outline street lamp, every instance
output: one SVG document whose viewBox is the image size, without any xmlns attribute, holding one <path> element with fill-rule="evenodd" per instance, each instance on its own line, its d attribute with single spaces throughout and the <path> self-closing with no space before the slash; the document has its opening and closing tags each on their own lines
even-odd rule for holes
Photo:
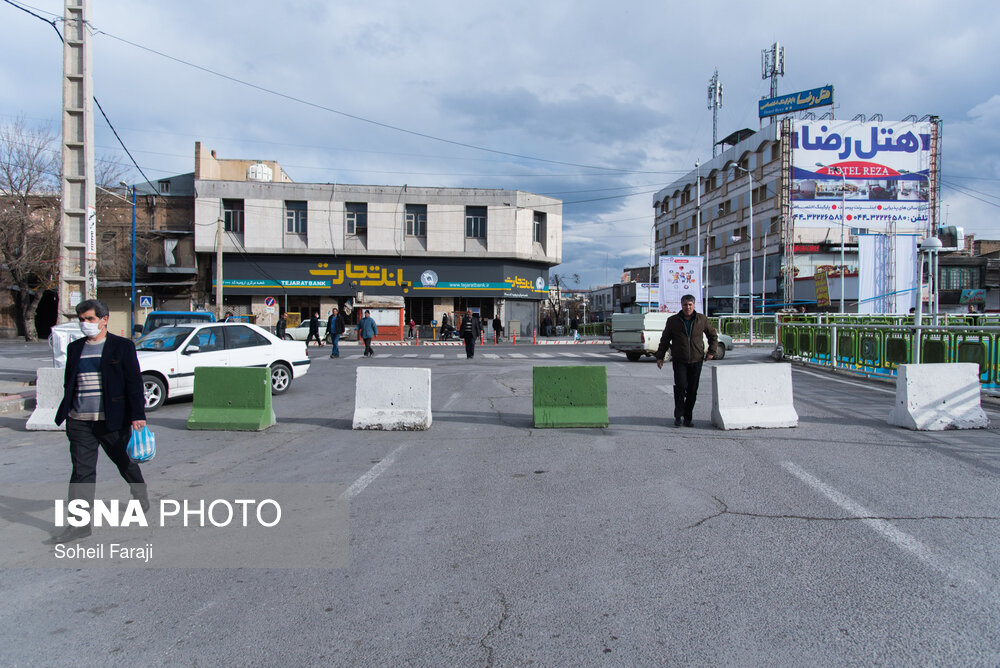
<svg viewBox="0 0 1000 668">
<path fill-rule="evenodd" d="M 753 186 L 752 173 L 749 169 L 742 167 L 737 163 L 733 163 L 732 167 L 746 172 L 748 176 L 749 206 L 749 310 L 750 315 L 749 338 L 749 345 L 753 347 L 754 311 L 754 278 L 753 255 L 753 198 Z"/>
<path fill-rule="evenodd" d="M 649 284 L 647 295 L 647 312 L 651 311 L 652 276 L 653 259 L 655 248 L 655 236 L 656 224 L 655 220 L 651 228 L 651 237 L 650 256 L 648 274 L 648 286 Z"/>
<path fill-rule="evenodd" d="M 134 335 L 135 323 L 135 305 L 136 287 L 135 283 L 136 245 L 136 192 L 134 186 L 130 186 L 123 181 L 120 181 L 120 185 L 126 188 L 126 192 L 131 191 L 131 204 L 132 208 L 131 231 L 131 282 L 130 305 L 130 322 L 129 339 Z"/>
<path fill-rule="evenodd" d="M 845 275 L 846 271 L 845 256 L 845 237 L 846 215 L 846 176 L 843 169 L 838 166 L 830 166 L 815 162 L 816 166 L 825 168 L 829 170 L 835 169 L 840 175 L 842 179 L 841 229 L 841 240 L 840 245 L 841 257 L 840 276 L 841 280 L 840 293 L 840 312 L 845 314 Z"/>
</svg>

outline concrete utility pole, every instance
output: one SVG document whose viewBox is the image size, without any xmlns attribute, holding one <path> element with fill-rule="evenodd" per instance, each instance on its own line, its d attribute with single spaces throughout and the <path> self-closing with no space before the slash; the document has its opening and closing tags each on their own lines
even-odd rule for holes
<svg viewBox="0 0 1000 668">
<path fill-rule="evenodd" d="M 92 55 L 89 27 L 90 13 L 88 0 L 65 0 L 64 9 L 65 32 L 63 53 L 64 59 L 62 87 L 63 99 L 62 128 L 62 190 L 59 268 L 60 274 L 59 307 L 63 320 L 76 319 L 74 306 L 85 299 L 96 298 L 97 290 L 96 196 L 94 162 L 93 82 L 91 69 Z"/>
<path fill-rule="evenodd" d="M 223 315 L 224 311 L 223 304 L 223 232 L 224 218 L 220 216 L 217 222 L 216 245 L 216 304 L 218 312 L 218 319 L 223 321 Z"/>
</svg>

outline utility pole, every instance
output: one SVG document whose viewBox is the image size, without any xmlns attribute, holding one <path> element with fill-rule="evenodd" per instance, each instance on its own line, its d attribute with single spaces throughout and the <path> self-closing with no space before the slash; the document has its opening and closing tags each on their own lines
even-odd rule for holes
<svg viewBox="0 0 1000 668">
<path fill-rule="evenodd" d="M 223 244 L 223 227 L 224 221 L 221 215 L 217 221 L 216 246 L 216 302 L 218 313 L 218 318 L 221 322 L 223 318 Z"/>
<path fill-rule="evenodd" d="M 762 50 L 762 79 L 770 79 L 770 97 L 773 98 L 777 96 L 777 85 L 779 76 L 784 76 L 784 67 L 785 63 L 784 48 L 776 41 L 770 48 Z M 774 123 L 778 116 L 770 116 L 770 123 Z"/>
<path fill-rule="evenodd" d="M 719 81 L 718 70 L 716 68 L 712 77 L 709 81 L 708 88 L 708 109 L 712 110 L 713 116 L 713 130 L 712 153 L 713 159 L 716 155 L 717 145 L 717 127 L 718 111 L 722 106 L 723 87 Z"/>
<path fill-rule="evenodd" d="M 85 299 L 97 298 L 96 196 L 94 162 L 93 84 L 91 67 L 92 53 L 89 29 L 90 12 L 88 0 L 65 0 L 62 95 L 63 99 L 62 128 L 62 190 L 59 263 L 59 308 L 64 321 L 76 319 L 75 306 Z"/>
</svg>

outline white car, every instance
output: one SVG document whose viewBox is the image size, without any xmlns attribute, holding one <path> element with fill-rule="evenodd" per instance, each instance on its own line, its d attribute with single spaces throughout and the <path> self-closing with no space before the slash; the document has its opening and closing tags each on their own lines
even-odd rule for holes
<svg viewBox="0 0 1000 668">
<path fill-rule="evenodd" d="M 155 411 L 169 397 L 193 395 L 194 371 L 198 366 L 268 367 L 270 371 L 272 394 L 283 394 L 289 387 L 292 380 L 307 373 L 310 363 L 305 345 L 299 342 L 283 341 L 253 324 L 213 322 L 204 324 L 184 324 L 156 329 L 138 340 L 136 346 L 144 387 L 145 411 Z"/>
</svg>

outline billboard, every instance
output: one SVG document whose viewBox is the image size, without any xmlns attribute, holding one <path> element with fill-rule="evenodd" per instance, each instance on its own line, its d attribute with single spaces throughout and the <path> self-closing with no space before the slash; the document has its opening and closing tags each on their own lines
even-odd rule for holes
<svg viewBox="0 0 1000 668">
<path fill-rule="evenodd" d="M 659 304 L 658 311 L 663 312 L 679 312 L 682 295 L 690 294 L 695 297 L 695 307 L 697 312 L 703 312 L 702 297 L 702 258 L 698 256 L 660 256 L 659 271 Z"/>
<path fill-rule="evenodd" d="M 759 118 L 767 117 L 815 107 L 833 104 L 833 85 L 828 85 L 822 87 L 781 96 L 759 100 Z"/>
<path fill-rule="evenodd" d="M 801 228 L 826 228 L 844 226 L 885 232 L 893 222 L 898 232 L 927 230 L 930 213 L 931 180 L 937 177 L 930 174 L 932 124 L 909 122 L 794 121 L 792 136 L 791 196 L 794 225 Z"/>
<path fill-rule="evenodd" d="M 867 234 L 859 236 L 859 256 L 860 276 L 858 314 L 907 314 L 916 303 L 917 285 L 917 235 L 898 235 Z"/>
</svg>

